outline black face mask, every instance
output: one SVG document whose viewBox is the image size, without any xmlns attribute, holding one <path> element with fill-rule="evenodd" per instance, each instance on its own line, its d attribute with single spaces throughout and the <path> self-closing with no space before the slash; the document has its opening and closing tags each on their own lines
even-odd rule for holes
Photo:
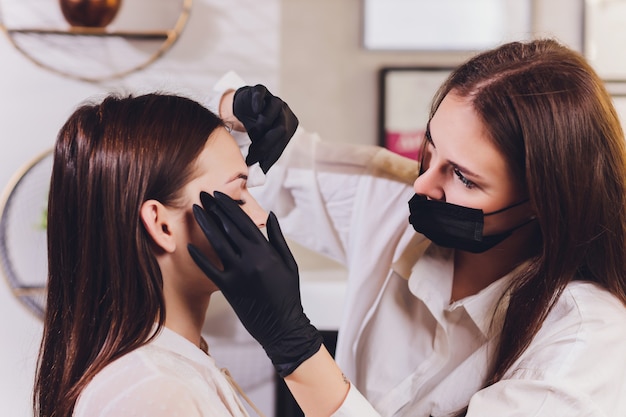
<svg viewBox="0 0 626 417">
<path fill-rule="evenodd" d="M 484 217 L 502 212 L 526 202 L 525 200 L 497 211 L 485 214 L 479 209 L 475 209 L 435 200 L 430 200 L 423 196 L 416 194 L 409 202 L 410 215 L 409 221 L 416 231 L 424 235 L 437 245 L 475 253 L 482 253 L 498 244 L 511 235 L 513 231 L 523 226 L 534 219 L 534 217 L 522 224 L 502 233 L 485 236 L 483 235 Z"/>
</svg>

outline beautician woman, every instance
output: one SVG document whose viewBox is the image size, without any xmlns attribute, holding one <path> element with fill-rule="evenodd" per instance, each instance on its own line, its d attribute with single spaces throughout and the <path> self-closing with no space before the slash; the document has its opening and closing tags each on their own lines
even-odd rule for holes
<svg viewBox="0 0 626 417">
<path fill-rule="evenodd" d="M 403 181 L 412 165 L 381 148 L 328 144 L 299 128 L 275 166 L 269 171 L 260 202 L 273 211 L 268 220 L 268 242 L 235 202 L 221 193 L 202 194 L 203 208 L 194 207 L 196 218 L 222 260 L 217 267 L 190 245 L 192 257 L 223 292 L 250 333 L 260 342 L 307 416 L 332 416 L 613 417 L 626 415 L 626 142 L 615 110 L 601 80 L 582 56 L 552 40 L 538 40 L 526 43 L 511 43 L 479 54 L 454 71 L 435 96 L 427 127 L 420 174 L 411 188 Z M 297 266 L 282 236 L 277 217 L 286 236 L 345 264 L 349 272 L 348 292 L 336 356 L 338 367 L 322 344 L 320 336 L 301 309 Z M 234 116 L 242 104 L 241 89 L 234 93 Z"/>
</svg>

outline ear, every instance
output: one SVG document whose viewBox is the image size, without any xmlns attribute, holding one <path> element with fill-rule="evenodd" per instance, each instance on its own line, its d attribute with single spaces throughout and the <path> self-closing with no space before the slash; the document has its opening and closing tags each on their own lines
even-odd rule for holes
<svg viewBox="0 0 626 417">
<path fill-rule="evenodd" d="M 171 213 L 163 204 L 156 200 L 147 200 L 142 205 L 140 211 L 140 215 L 145 228 L 155 244 L 166 252 L 171 253 L 176 249 L 176 244 L 170 223 L 171 219 Z"/>
</svg>

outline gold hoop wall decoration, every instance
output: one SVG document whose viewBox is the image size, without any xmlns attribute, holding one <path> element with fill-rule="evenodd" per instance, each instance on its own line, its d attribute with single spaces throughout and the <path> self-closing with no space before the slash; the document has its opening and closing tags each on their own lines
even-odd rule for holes
<svg viewBox="0 0 626 417">
<path fill-rule="evenodd" d="M 29 161 L 13 175 L 0 197 L 0 268 L 14 296 L 32 313 L 38 318 L 43 318 L 46 303 L 47 263 L 47 202 L 52 169 L 53 157 L 52 149 L 48 149 Z"/>
<path fill-rule="evenodd" d="M 22 0 L 3 0 L 4 8 L 0 14 L 0 27 L 14 48 L 36 65 L 62 76 L 95 83 L 126 76 L 149 66 L 166 53 L 179 38 L 188 20 L 193 0 L 124 0 L 112 24 L 103 27 L 71 26 L 65 19 L 58 4 L 53 8 L 50 0 L 30 0 L 26 3 Z"/>
</svg>

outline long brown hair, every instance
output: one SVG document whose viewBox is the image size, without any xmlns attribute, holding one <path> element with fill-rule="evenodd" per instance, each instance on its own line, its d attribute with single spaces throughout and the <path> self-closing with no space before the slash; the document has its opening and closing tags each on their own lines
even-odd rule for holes
<svg viewBox="0 0 626 417">
<path fill-rule="evenodd" d="M 140 220 L 140 207 L 145 200 L 155 199 L 166 205 L 175 203 L 180 190 L 193 174 L 193 163 L 211 134 L 222 122 L 217 116 L 191 99 L 165 94 L 149 94 L 136 97 L 109 96 L 99 104 L 85 104 L 75 111 L 60 130 L 56 143 L 48 206 L 48 296 L 34 394 L 35 417 L 69 417 L 81 392 L 94 375 L 112 361 L 147 342 L 152 337 L 155 321 L 160 329 L 165 319 L 161 274 L 148 237 Z"/>
<path fill-rule="evenodd" d="M 445 96 L 451 91 L 470 100 L 487 129 L 490 137 L 508 161 L 512 171 L 527 191 L 541 231 L 541 241 L 529 267 L 515 279 L 509 293 L 510 297 L 497 351 L 487 385 L 497 382 L 526 349 L 567 284 L 573 280 L 591 281 L 605 288 L 626 304 L 626 154 L 624 134 L 610 97 L 601 80 L 581 55 L 552 40 L 546 39 L 524 43 L 513 42 L 475 56 L 452 73 L 436 95 L 431 111 L 432 116 Z"/>
</svg>

